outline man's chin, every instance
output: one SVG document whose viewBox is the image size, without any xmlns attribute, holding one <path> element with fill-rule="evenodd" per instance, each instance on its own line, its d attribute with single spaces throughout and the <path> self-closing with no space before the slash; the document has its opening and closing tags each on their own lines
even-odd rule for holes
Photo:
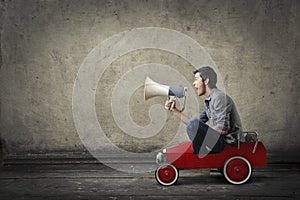
<svg viewBox="0 0 300 200">
<path fill-rule="evenodd" d="M 205 94 L 203 93 L 197 92 L 198 96 L 203 96 Z"/>
</svg>

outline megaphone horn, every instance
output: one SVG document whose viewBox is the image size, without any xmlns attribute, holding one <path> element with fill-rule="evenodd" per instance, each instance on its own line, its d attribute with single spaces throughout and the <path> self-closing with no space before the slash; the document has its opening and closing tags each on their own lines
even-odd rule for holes
<svg viewBox="0 0 300 200">
<path fill-rule="evenodd" d="M 178 98 L 186 97 L 186 93 L 187 89 L 186 87 L 176 86 L 169 86 L 161 84 L 158 83 L 152 80 L 148 77 L 145 79 L 144 94 L 144 99 L 147 100 L 153 97 L 160 96 L 169 96 L 172 101 L 175 101 L 177 97 Z M 185 102 L 184 100 L 184 104 L 185 106 Z M 183 108 L 182 111 L 184 108 L 183 106 Z"/>
<path fill-rule="evenodd" d="M 155 82 L 148 77 L 147 77 L 145 81 L 144 92 L 144 96 L 145 100 L 147 100 L 153 97 L 158 96 L 168 96 L 169 92 L 169 86 L 163 85 Z"/>
</svg>

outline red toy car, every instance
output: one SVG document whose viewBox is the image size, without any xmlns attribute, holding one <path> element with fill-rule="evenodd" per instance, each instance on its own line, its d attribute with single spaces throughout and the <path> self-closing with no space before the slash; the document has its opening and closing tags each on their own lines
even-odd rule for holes
<svg viewBox="0 0 300 200">
<path fill-rule="evenodd" d="M 216 168 L 223 174 L 227 181 L 233 184 L 242 184 L 246 182 L 250 179 L 252 172 L 252 168 L 255 166 L 267 166 L 266 155 L 266 149 L 263 143 L 258 140 L 258 132 L 244 132 L 238 137 L 236 145 L 231 145 L 227 144 L 221 153 L 203 155 L 194 153 L 192 143 L 191 141 L 182 143 L 165 149 L 161 152 L 159 152 L 156 158 L 156 162 L 160 165 L 155 172 L 155 177 L 159 184 L 166 186 L 174 185 L 179 177 L 179 170 L 206 168 Z M 241 138 L 244 138 L 242 142 Z"/>
</svg>

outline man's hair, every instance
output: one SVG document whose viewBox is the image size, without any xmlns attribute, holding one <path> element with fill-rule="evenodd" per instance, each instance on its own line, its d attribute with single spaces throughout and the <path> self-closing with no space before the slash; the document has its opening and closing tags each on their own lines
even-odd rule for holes
<svg viewBox="0 0 300 200">
<path fill-rule="evenodd" d="M 204 82 L 206 79 L 210 79 L 209 80 L 208 86 L 212 89 L 212 88 L 216 88 L 217 79 L 217 75 L 213 69 L 209 66 L 203 66 L 205 67 L 201 67 L 193 72 L 195 74 L 199 72 L 201 77 L 203 80 Z"/>
</svg>

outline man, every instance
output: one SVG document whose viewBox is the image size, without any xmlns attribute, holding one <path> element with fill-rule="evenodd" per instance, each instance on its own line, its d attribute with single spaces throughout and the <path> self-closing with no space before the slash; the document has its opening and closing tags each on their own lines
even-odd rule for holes
<svg viewBox="0 0 300 200">
<path fill-rule="evenodd" d="M 170 111 L 180 118 L 187 126 L 187 133 L 190 139 L 193 143 L 194 152 L 202 154 L 217 153 L 222 151 L 227 143 L 231 144 L 235 143 L 236 135 L 243 131 L 239 115 L 233 100 L 227 95 L 216 87 L 217 80 L 217 76 L 215 72 L 211 67 L 206 66 L 194 71 L 195 82 L 194 80 L 193 85 L 195 88 L 198 96 L 206 95 L 203 111 L 196 117 L 190 119 L 176 108 L 175 102 L 167 100 L 165 105 L 170 107 Z M 206 124 L 209 121 L 210 125 Z"/>
</svg>

